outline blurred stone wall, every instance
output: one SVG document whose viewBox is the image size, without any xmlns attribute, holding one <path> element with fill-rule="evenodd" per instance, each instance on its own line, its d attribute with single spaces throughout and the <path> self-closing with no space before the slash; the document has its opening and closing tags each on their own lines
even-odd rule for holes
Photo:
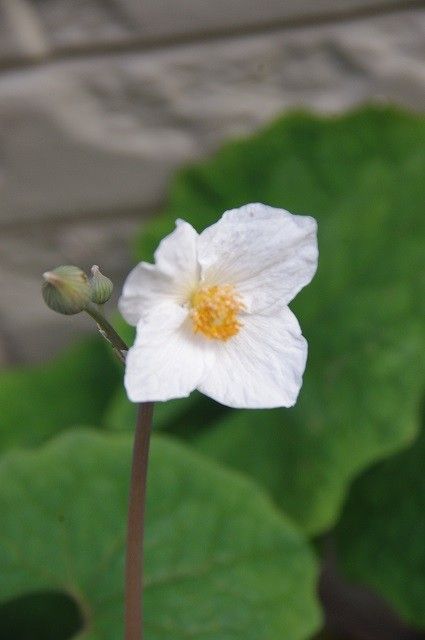
<svg viewBox="0 0 425 640">
<path fill-rule="evenodd" d="M 130 265 L 129 240 L 146 217 L 158 211 L 165 198 L 170 176 L 177 167 L 213 152 L 227 138 L 251 132 L 285 109 L 302 106 L 322 112 L 337 112 L 366 101 L 390 101 L 418 111 L 425 108 L 425 12 L 422 2 L 401 0 L 133 0 L 0 0 L 0 362 L 42 361 L 90 325 L 82 318 L 65 319 L 45 309 L 40 297 L 40 273 L 58 264 L 73 263 L 88 267 L 95 262 L 120 285 Z"/>
</svg>

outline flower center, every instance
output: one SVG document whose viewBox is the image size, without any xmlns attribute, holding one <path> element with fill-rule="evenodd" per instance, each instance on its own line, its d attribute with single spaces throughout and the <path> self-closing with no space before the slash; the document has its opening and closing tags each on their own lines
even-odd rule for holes
<svg viewBox="0 0 425 640">
<path fill-rule="evenodd" d="M 238 318 L 238 313 L 244 310 L 244 306 L 236 291 L 232 285 L 224 284 L 226 285 L 216 285 L 205 287 L 201 287 L 194 292 L 190 299 L 191 308 L 190 313 L 193 329 L 195 333 L 201 333 L 208 338 L 212 339 L 227 340 L 238 333 L 242 325 Z"/>
</svg>

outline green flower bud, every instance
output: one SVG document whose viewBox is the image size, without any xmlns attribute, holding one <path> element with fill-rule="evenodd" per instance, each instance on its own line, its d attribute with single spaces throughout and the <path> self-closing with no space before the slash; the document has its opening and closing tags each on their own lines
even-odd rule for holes
<svg viewBox="0 0 425 640">
<path fill-rule="evenodd" d="M 96 264 L 91 269 L 92 277 L 91 275 L 90 281 L 91 299 L 95 304 L 102 305 L 107 302 L 110 298 L 112 294 L 113 289 L 113 285 L 112 281 L 101 273 L 99 268 Z"/>
<path fill-rule="evenodd" d="M 67 265 L 65 266 L 60 266 L 43 274 L 44 282 L 42 288 L 42 293 L 44 300 L 49 308 L 59 313 L 66 315 L 72 315 L 83 311 L 90 302 L 91 298 L 91 293 L 89 281 L 85 273 L 79 267 Z"/>
</svg>

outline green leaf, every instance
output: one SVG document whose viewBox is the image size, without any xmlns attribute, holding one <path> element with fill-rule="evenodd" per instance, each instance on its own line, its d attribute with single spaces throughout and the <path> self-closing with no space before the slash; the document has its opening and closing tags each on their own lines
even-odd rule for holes
<svg viewBox="0 0 425 640">
<path fill-rule="evenodd" d="M 135 339 L 136 330 L 135 327 L 128 325 L 118 311 L 112 315 L 111 324 L 123 340 L 129 348 L 132 345 Z"/>
<path fill-rule="evenodd" d="M 100 424 L 107 404 L 111 396 L 122 380 L 122 372 L 119 364 L 115 361 L 110 348 L 101 337 L 94 337 L 69 349 L 53 361 L 33 367 L 3 371 L 0 375 L 0 450 L 17 446 L 34 446 L 43 442 L 58 432 L 76 424 Z"/>
<path fill-rule="evenodd" d="M 137 403 L 130 402 L 123 387 L 117 391 L 110 404 L 105 415 L 105 426 L 111 429 L 122 430 L 134 430 L 134 428 L 137 412 Z M 166 428 L 169 423 L 173 421 L 178 421 L 181 417 L 194 403 L 193 396 L 166 402 L 159 402 L 155 404 L 154 424 L 154 428 L 160 430 Z"/>
<path fill-rule="evenodd" d="M 380 463 L 362 476 L 354 483 L 337 529 L 336 534 L 338 560 L 349 579 L 369 585 L 386 597 L 404 619 L 414 627 L 425 627 L 425 585 L 424 581 L 425 567 L 425 476 L 424 471 L 425 449 L 425 428 L 412 447 Z"/>
<path fill-rule="evenodd" d="M 311 549 L 296 528 L 276 510 L 256 486 L 178 444 L 157 436 L 153 442 L 149 480 L 146 543 L 146 590 L 145 595 L 146 635 L 151 640 L 202 638 L 206 640 L 282 640 L 308 639 L 320 624 L 320 618 L 315 595 L 317 568 Z M 122 637 L 123 563 L 131 438 L 125 434 L 109 435 L 75 430 L 52 441 L 39 450 L 11 452 L 0 461 L 0 511 L 2 515 L 0 555 L 0 601 L 4 603 L 23 596 L 52 590 L 67 594 L 78 603 L 85 621 L 78 640 L 115 640 Z"/>
<path fill-rule="evenodd" d="M 424 298 L 423 239 L 425 232 L 423 210 L 423 178 L 425 167 L 425 118 L 372 107 L 343 117 L 329 119 L 300 114 L 285 117 L 249 140 L 232 143 L 207 162 L 183 171 L 172 186 L 170 203 L 162 218 L 153 222 L 138 240 L 138 256 L 148 260 L 162 235 L 172 229 L 175 218 L 183 217 L 199 230 L 216 220 L 225 209 L 256 201 L 316 216 L 319 224 L 320 265 L 314 281 L 297 298 L 292 306 L 309 342 L 309 356 L 303 389 L 296 408 L 288 411 L 248 412 L 232 415 L 199 443 L 202 450 L 256 477 L 271 490 L 276 501 L 311 534 L 323 531 L 334 523 L 349 483 L 365 466 L 403 447 L 418 431 L 416 406 L 424 387 Z"/>
<path fill-rule="evenodd" d="M 190 439 L 198 435 L 201 429 L 205 429 L 213 422 L 221 417 L 225 411 L 223 406 L 195 391 L 190 397 L 155 403 L 154 420 L 154 428 L 160 430 L 177 435 L 183 439 Z M 130 402 L 124 388 L 119 388 L 106 410 L 104 421 L 105 427 L 116 430 L 134 430 L 137 411 L 137 404 Z"/>
</svg>

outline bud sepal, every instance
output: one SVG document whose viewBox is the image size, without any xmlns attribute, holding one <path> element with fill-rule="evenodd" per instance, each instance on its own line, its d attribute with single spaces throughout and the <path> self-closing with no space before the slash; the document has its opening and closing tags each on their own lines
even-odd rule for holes
<svg viewBox="0 0 425 640">
<path fill-rule="evenodd" d="M 96 304 L 101 305 L 105 304 L 111 297 L 113 290 L 113 284 L 111 280 L 102 274 L 98 266 L 94 264 L 91 270 L 91 276 L 89 281 L 90 285 L 90 289 L 91 301 Z"/>
<path fill-rule="evenodd" d="M 91 299 L 91 287 L 87 275 L 78 267 L 71 265 L 64 265 L 56 268 L 43 274 L 44 282 L 42 286 L 42 293 L 44 300 L 49 308 L 59 313 L 66 315 L 73 315 L 85 310 Z"/>
</svg>

